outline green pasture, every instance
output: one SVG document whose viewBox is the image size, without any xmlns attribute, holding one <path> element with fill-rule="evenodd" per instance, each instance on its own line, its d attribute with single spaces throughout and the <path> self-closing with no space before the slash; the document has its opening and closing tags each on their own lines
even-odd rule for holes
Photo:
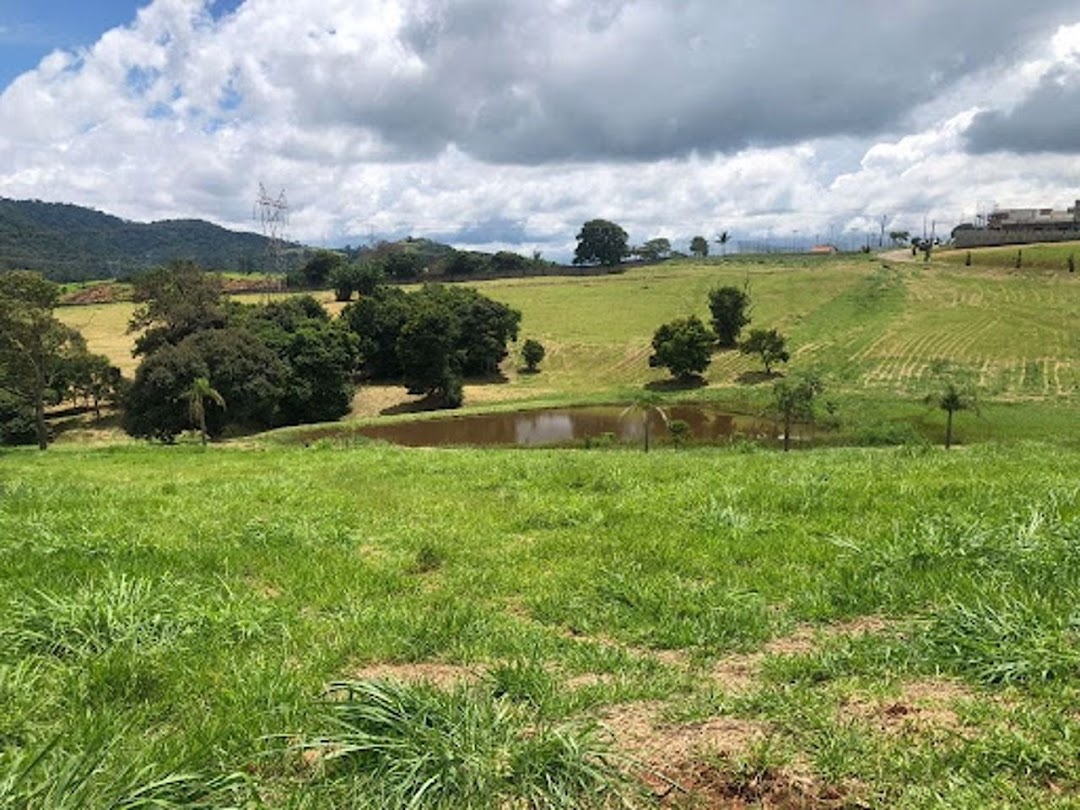
<svg viewBox="0 0 1080 810">
<path fill-rule="evenodd" d="M 1016 269 L 1018 253 L 1020 254 L 1021 268 L 1067 271 L 1070 256 L 1074 257 L 1074 262 L 1080 261 L 1080 242 L 1064 242 L 1017 245 L 984 248 L 945 250 L 935 252 L 933 258 L 935 262 L 943 262 L 951 264 L 965 264 L 970 251 L 972 266 Z"/>
<path fill-rule="evenodd" d="M 748 285 L 753 299 L 752 327 L 777 327 L 789 338 L 794 357 L 791 369 L 817 368 L 845 388 L 906 394 L 919 390 L 930 380 L 933 361 L 946 360 L 965 365 L 977 373 L 981 385 L 993 396 L 1043 399 L 1073 396 L 1077 386 L 1080 339 L 1074 326 L 1080 311 L 1080 281 L 1066 273 L 1010 273 L 979 267 L 891 262 L 862 257 L 830 259 L 731 259 L 706 263 L 671 262 L 610 275 L 580 278 L 554 277 L 477 282 L 474 287 L 523 311 L 522 336 L 539 338 L 549 348 L 541 376 L 516 376 L 516 357 L 506 362 L 507 394 L 517 399 L 534 389 L 573 396 L 637 386 L 663 378 L 663 371 L 648 369 L 649 343 L 657 325 L 690 314 L 707 317 L 707 291 L 715 285 Z M 131 336 L 125 335 L 130 303 L 60 309 L 63 320 L 86 331 L 91 347 L 130 367 Z M 717 354 L 707 375 L 710 385 L 726 388 L 738 387 L 740 374 L 757 369 L 753 359 L 731 352 Z M 257 300 L 266 296 L 245 296 L 241 300 Z"/>
<path fill-rule="evenodd" d="M 0 453 L 0 808 L 149 807 L 401 808 L 420 792 L 416 807 L 601 807 L 620 796 L 634 806 L 694 807 L 740 801 L 814 807 L 1075 807 L 1080 800 L 1080 653 L 1076 641 L 1080 572 L 1080 452 L 1046 444 L 982 445 L 951 452 L 928 448 L 814 450 L 786 455 L 755 450 L 424 451 L 322 442 L 312 446 L 63 448 Z"/>
</svg>

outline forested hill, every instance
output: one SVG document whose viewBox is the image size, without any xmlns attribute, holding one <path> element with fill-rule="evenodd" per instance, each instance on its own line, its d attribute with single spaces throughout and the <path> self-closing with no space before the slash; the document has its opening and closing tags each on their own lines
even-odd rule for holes
<svg viewBox="0 0 1080 810">
<path fill-rule="evenodd" d="M 258 234 L 231 231 L 201 220 L 174 220 L 149 223 L 137 223 L 76 205 L 0 198 L 0 270 L 17 269 L 36 270 L 57 281 L 67 281 L 124 277 L 178 259 L 191 259 L 204 268 L 226 271 L 261 270 L 266 252 L 266 238 Z"/>
</svg>

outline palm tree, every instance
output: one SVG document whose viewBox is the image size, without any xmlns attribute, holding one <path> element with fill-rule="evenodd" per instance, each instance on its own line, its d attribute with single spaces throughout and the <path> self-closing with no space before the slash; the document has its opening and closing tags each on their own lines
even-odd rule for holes
<svg viewBox="0 0 1080 810">
<path fill-rule="evenodd" d="M 207 377 L 197 377 L 183 395 L 188 401 L 188 412 L 192 422 L 200 431 L 202 445 L 207 445 L 208 436 L 206 422 L 206 403 L 207 399 L 223 409 L 225 408 L 225 400 L 219 392 L 213 388 Z"/>
<path fill-rule="evenodd" d="M 928 404 L 934 405 L 947 412 L 947 421 L 945 441 L 945 448 L 949 449 L 952 443 L 953 431 L 953 417 L 955 412 L 971 409 L 975 407 L 974 397 L 958 389 L 954 383 L 948 382 L 940 394 L 933 394 L 927 397 Z"/>
</svg>

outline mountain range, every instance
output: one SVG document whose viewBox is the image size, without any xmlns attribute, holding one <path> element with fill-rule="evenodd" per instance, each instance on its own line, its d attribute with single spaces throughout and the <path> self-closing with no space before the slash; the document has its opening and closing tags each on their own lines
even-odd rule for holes
<svg viewBox="0 0 1080 810">
<path fill-rule="evenodd" d="M 126 278 L 177 259 L 191 260 L 204 268 L 223 271 L 246 271 L 263 270 L 267 263 L 269 240 L 260 234 L 234 231 L 197 219 L 170 220 L 147 223 L 133 222 L 95 210 L 71 204 L 0 198 L 0 270 L 21 269 L 35 270 L 56 281 L 79 281 L 93 279 Z M 299 245 L 290 245 L 286 253 L 290 265 L 301 262 Z"/>
</svg>

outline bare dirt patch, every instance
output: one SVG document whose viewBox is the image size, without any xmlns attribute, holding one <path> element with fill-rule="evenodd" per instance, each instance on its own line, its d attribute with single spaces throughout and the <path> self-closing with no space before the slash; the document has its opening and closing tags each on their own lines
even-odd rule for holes
<svg viewBox="0 0 1080 810">
<path fill-rule="evenodd" d="M 617 748 L 636 761 L 661 772 L 673 763 L 691 761 L 702 755 L 738 755 L 765 737 L 767 729 L 763 724 L 748 720 L 726 717 L 715 717 L 696 723 L 666 723 L 660 720 L 663 703 L 644 701 L 610 707 L 601 717 L 602 724 L 612 733 Z"/>
<path fill-rule="evenodd" d="M 969 737 L 973 731 L 963 723 L 955 708 L 957 703 L 976 699 L 975 695 L 963 685 L 944 679 L 907 682 L 901 685 L 899 696 L 882 698 L 854 695 L 845 700 L 840 707 L 841 718 L 852 718 L 869 725 L 886 734 L 929 734 L 937 732 L 947 732 Z"/>
<path fill-rule="evenodd" d="M 372 664 L 350 673 L 351 677 L 360 680 L 375 680 L 396 681 L 408 683 L 424 683 L 443 689 L 450 689 L 462 684 L 477 683 L 484 675 L 483 667 L 468 667 L 459 665 L 425 662 L 396 664 L 384 663 Z"/>
<path fill-rule="evenodd" d="M 665 723 L 660 719 L 663 703 L 648 701 L 611 706 L 601 717 L 602 724 L 611 732 L 617 748 L 637 764 L 635 775 L 653 795 L 659 806 L 686 808 L 803 808 L 807 809 L 860 807 L 844 790 L 821 784 L 811 776 L 790 769 L 753 775 L 743 772 L 736 764 L 747 751 L 764 740 L 769 732 L 765 723 L 731 717 L 713 717 L 696 723 Z"/>
<path fill-rule="evenodd" d="M 728 693 L 740 693 L 748 691 L 755 685 L 762 663 L 766 656 L 788 656 L 805 655 L 812 652 L 825 640 L 840 637 L 853 637 L 882 632 L 894 625 L 889 620 L 875 616 L 868 616 L 826 626 L 801 625 L 788 634 L 772 639 L 756 652 L 725 656 L 716 663 L 711 672 L 711 678 Z"/>
<path fill-rule="evenodd" d="M 862 808 L 868 806 L 854 799 L 844 789 L 820 783 L 812 778 L 783 772 L 770 772 L 745 778 L 708 764 L 694 763 L 674 771 L 675 789 L 668 788 L 665 793 L 657 793 L 661 807 L 714 808 L 721 810 L 741 810 L 745 808 L 767 808 L 771 810 L 833 810 Z"/>
</svg>

